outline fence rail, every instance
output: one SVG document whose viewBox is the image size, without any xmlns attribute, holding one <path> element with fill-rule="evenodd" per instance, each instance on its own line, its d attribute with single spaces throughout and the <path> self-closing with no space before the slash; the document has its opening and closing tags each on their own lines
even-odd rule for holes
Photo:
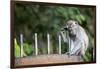
<svg viewBox="0 0 100 69">
<path fill-rule="evenodd" d="M 37 56 L 39 54 L 38 43 L 38 34 L 36 32 L 34 35 L 35 39 L 34 37 L 35 43 L 34 41 L 35 45 L 35 55 Z M 20 52 L 20 57 L 23 57 L 24 56 L 24 52 L 23 47 L 24 47 L 23 42 L 23 34 L 20 34 L 20 42 L 21 48 L 20 46 L 21 50 L 20 48 L 21 51 Z M 47 37 L 47 52 L 49 55 L 51 50 L 50 47 L 50 42 L 51 44 L 50 38 L 50 34 L 48 32 Z M 59 44 L 58 48 L 59 46 L 58 53 L 58 54 L 62 54 L 61 51 L 62 51 L 61 48 L 61 43 L 62 39 L 61 41 L 61 35 L 59 35 L 58 38 L 58 46 Z"/>
</svg>

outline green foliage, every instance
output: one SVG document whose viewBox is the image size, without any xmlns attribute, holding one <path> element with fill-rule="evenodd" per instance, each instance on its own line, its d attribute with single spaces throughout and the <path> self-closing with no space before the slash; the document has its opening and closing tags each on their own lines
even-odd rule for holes
<svg viewBox="0 0 100 69">
<path fill-rule="evenodd" d="M 14 43 L 15 51 L 15 57 L 20 57 L 20 48 L 18 44 L 16 39 L 14 39 Z"/>
<path fill-rule="evenodd" d="M 28 56 L 32 55 L 33 54 L 33 50 L 32 45 L 31 47 L 28 43 L 24 43 L 23 49 L 24 47 L 24 53 Z"/>
</svg>

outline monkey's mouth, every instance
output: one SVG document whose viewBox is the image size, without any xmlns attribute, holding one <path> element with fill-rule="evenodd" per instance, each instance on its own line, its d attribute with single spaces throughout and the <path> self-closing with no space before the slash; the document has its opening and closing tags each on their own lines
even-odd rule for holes
<svg viewBox="0 0 100 69">
<path fill-rule="evenodd" d="M 61 31 L 71 31 L 72 29 L 72 27 L 67 27 L 69 26 L 62 28 Z"/>
<path fill-rule="evenodd" d="M 68 30 L 69 29 L 65 27 L 64 30 Z"/>
</svg>

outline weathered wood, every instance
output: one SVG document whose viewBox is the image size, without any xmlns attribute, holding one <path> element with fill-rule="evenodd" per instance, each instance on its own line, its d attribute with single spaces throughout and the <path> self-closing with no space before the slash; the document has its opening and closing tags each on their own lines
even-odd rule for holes
<svg viewBox="0 0 100 69">
<path fill-rule="evenodd" d="M 47 34 L 47 42 L 48 46 L 47 44 L 48 48 L 48 54 L 50 54 L 50 36 L 51 35 Z"/>
<path fill-rule="evenodd" d="M 61 36 L 59 34 L 59 54 L 61 54 Z"/>
<path fill-rule="evenodd" d="M 37 37 L 37 33 L 35 33 L 35 55 L 38 55 L 38 42 Z"/>
<path fill-rule="evenodd" d="M 65 54 L 61 55 L 57 54 L 53 54 L 49 55 L 41 55 L 28 57 L 19 58 L 15 60 L 15 66 L 19 66 L 28 65 L 35 65 L 40 64 L 38 65 L 43 64 L 49 64 L 62 63 L 76 62 L 81 62 L 80 57 L 78 56 L 70 56 L 69 58 L 69 56 Z"/>
<path fill-rule="evenodd" d="M 20 56 L 23 57 L 24 56 L 23 45 L 23 34 L 20 34 L 20 42 L 21 46 L 20 50 L 21 48 Z"/>
</svg>

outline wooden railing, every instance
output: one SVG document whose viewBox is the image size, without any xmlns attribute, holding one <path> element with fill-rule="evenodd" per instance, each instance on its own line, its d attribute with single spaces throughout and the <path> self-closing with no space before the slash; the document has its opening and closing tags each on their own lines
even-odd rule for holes
<svg viewBox="0 0 100 69">
<path fill-rule="evenodd" d="M 50 47 L 50 34 L 47 34 L 47 48 L 48 52 L 47 50 L 48 53 L 44 55 L 43 54 L 39 55 L 38 52 L 39 54 L 38 45 L 38 41 L 37 37 L 38 39 L 38 35 L 36 32 L 34 35 L 35 39 L 34 37 L 35 43 L 34 41 L 35 45 L 35 55 L 37 56 L 30 56 L 24 57 L 24 54 L 23 45 L 24 47 L 23 42 L 23 34 L 20 34 L 20 40 L 21 48 L 20 46 L 21 50 L 21 54 L 20 52 L 21 56 L 19 58 L 15 59 L 15 66 L 22 66 L 27 65 L 25 66 L 30 65 L 35 65 L 40 64 L 38 65 L 45 64 L 50 64 L 65 63 L 80 62 L 82 62 L 82 59 L 81 61 L 80 56 L 71 56 L 64 54 L 62 54 L 61 43 L 62 45 L 61 40 L 62 42 L 61 37 L 61 35 L 59 35 L 58 40 L 59 49 L 58 54 L 51 54 L 50 51 L 51 50 Z"/>
<path fill-rule="evenodd" d="M 22 55 L 19 57 L 23 57 L 24 56 L 24 52 L 23 47 L 24 46 L 23 43 L 23 34 L 20 34 L 20 43 L 21 47 L 20 45 L 21 50 L 20 48 L 21 52 L 20 54 Z M 35 36 L 35 40 L 34 38 L 35 42 L 35 55 L 38 55 L 38 38 L 37 40 L 38 34 L 36 32 L 34 36 Z M 50 46 L 50 42 L 51 44 L 50 39 L 50 34 L 47 34 L 47 48 L 48 52 L 47 50 L 48 54 L 50 54 L 50 49 L 51 51 Z M 60 34 L 58 38 L 59 42 L 58 40 L 59 47 L 59 51 L 58 54 L 61 54 L 61 35 Z"/>
</svg>

